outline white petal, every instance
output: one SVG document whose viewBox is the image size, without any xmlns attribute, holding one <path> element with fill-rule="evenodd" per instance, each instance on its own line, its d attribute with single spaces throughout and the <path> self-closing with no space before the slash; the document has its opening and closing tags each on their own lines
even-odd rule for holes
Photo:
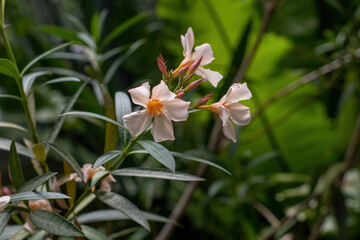
<svg viewBox="0 0 360 240">
<path fill-rule="evenodd" d="M 237 141 L 236 136 L 236 134 L 233 126 L 231 122 L 229 120 L 225 123 L 223 123 L 223 127 L 224 135 L 228 138 L 232 140 L 234 141 L 232 142 L 236 142 Z"/>
<path fill-rule="evenodd" d="M 251 118 L 250 112 L 249 108 L 239 103 L 233 103 L 227 106 L 227 107 L 230 113 L 230 117 L 238 126 L 246 125 L 250 122 Z"/>
<path fill-rule="evenodd" d="M 176 96 L 176 94 L 172 93 L 167 86 L 164 81 L 161 81 L 160 84 L 159 84 L 152 89 L 152 94 L 151 99 L 156 99 L 160 101 L 160 102 L 164 101 L 168 101 L 173 100 Z"/>
<path fill-rule="evenodd" d="M 227 101 L 230 97 L 232 93 L 233 89 L 233 88 L 230 87 L 225 95 L 221 98 L 219 102 L 222 104 L 224 104 L 226 101 L 227 103 Z"/>
<path fill-rule="evenodd" d="M 154 120 L 153 127 L 151 131 L 152 134 L 154 138 L 155 142 L 159 142 L 167 140 L 173 140 L 175 139 L 173 131 L 173 127 L 170 118 L 164 114 L 159 114 L 161 115 L 156 115 Z"/>
<path fill-rule="evenodd" d="M 192 60 L 195 61 L 200 58 L 202 57 L 202 59 L 200 65 L 201 67 L 210 63 L 215 59 L 213 55 L 213 52 L 211 48 L 210 44 L 206 43 L 199 46 L 195 47 L 195 52 L 193 53 Z"/>
<path fill-rule="evenodd" d="M 90 172 L 92 169 L 92 164 L 87 164 L 83 165 L 83 166 L 81 170 L 83 174 L 83 179 L 84 183 L 88 183 L 87 182 L 89 178 Z"/>
<path fill-rule="evenodd" d="M 188 117 L 188 108 L 190 104 L 190 102 L 187 102 L 176 98 L 170 101 L 166 102 L 165 101 L 163 108 L 168 116 L 169 116 L 171 120 L 176 121 L 185 121 Z"/>
<path fill-rule="evenodd" d="M 207 80 L 215 87 L 217 87 L 217 85 L 219 82 L 223 77 L 220 73 L 213 71 L 209 69 L 205 69 L 201 67 L 199 67 L 195 73 L 198 75 L 202 76 L 205 80 Z"/>
<path fill-rule="evenodd" d="M 140 106 L 146 107 L 147 104 L 150 98 L 150 86 L 148 82 L 144 83 L 139 87 L 134 88 L 129 90 L 132 100 L 135 104 L 142 105 Z"/>
<path fill-rule="evenodd" d="M 0 212 L 2 211 L 7 207 L 10 200 L 10 196 L 2 196 L 4 197 L 0 197 Z"/>
<path fill-rule="evenodd" d="M 34 228 L 29 216 L 28 215 L 26 222 L 23 226 L 26 230 L 33 234 L 34 234 Z"/>
<path fill-rule="evenodd" d="M 192 52 L 192 50 L 194 43 L 194 35 L 193 31 L 191 27 L 189 27 L 185 36 L 181 35 L 181 40 L 183 48 L 184 49 L 183 52 L 184 57 L 190 56 Z"/>
<path fill-rule="evenodd" d="M 130 114 L 125 115 L 123 118 L 124 124 L 127 129 L 129 129 L 130 133 L 133 137 L 140 135 L 143 132 L 150 126 L 152 117 L 147 111 L 148 110 L 140 110 L 142 111 L 137 111 Z"/>
<path fill-rule="evenodd" d="M 237 102 L 243 100 L 249 99 L 253 96 L 248 88 L 246 83 L 242 84 L 238 83 L 234 83 L 230 88 L 233 90 L 227 100 L 227 102 L 232 103 Z"/>
<path fill-rule="evenodd" d="M 217 112 L 223 123 L 223 126 L 229 119 L 230 114 L 228 110 L 229 109 L 224 108 L 226 107 L 221 106 L 220 109 L 219 107 Z"/>
</svg>

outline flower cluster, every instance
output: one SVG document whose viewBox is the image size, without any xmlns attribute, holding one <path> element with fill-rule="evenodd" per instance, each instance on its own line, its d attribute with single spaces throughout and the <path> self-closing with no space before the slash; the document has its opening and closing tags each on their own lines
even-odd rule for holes
<svg viewBox="0 0 360 240">
<path fill-rule="evenodd" d="M 203 81 L 209 81 L 215 88 L 223 77 L 220 73 L 202 67 L 210 63 L 215 59 L 210 44 L 206 43 L 196 47 L 193 53 L 194 37 L 192 28 L 189 28 L 186 34 L 181 36 L 181 41 L 183 48 L 184 59 L 176 69 L 168 71 L 164 59 L 161 55 L 157 59 L 159 68 L 163 75 L 163 80 L 150 91 L 150 85 L 147 81 L 140 86 L 129 90 L 133 102 L 145 108 L 129 114 L 123 117 L 124 124 L 129 130 L 131 135 L 134 137 L 138 136 L 148 129 L 153 121 L 151 132 L 156 142 L 175 139 L 171 121 L 186 121 L 188 117 L 188 110 L 193 108 L 210 110 L 213 112 L 219 114 L 223 124 L 224 135 L 228 138 L 236 142 L 236 136 L 235 131 L 230 119 L 236 124 L 240 126 L 248 124 L 251 119 L 249 108 L 237 102 L 251 98 L 251 93 L 245 84 L 236 83 L 232 85 L 226 94 L 217 102 L 210 105 L 205 105 L 212 94 L 207 95 L 196 104 L 190 107 L 190 102 L 181 100 L 184 96 L 186 92 L 195 88 Z M 194 74 L 201 76 L 203 78 L 191 81 Z M 178 81 L 175 88 L 173 82 L 178 77 Z"/>
</svg>

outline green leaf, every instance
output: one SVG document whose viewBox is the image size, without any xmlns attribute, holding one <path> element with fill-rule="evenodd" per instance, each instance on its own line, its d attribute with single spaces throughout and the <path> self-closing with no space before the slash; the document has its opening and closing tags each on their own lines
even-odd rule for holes
<svg viewBox="0 0 360 240">
<path fill-rule="evenodd" d="M 35 70 L 40 71 L 48 71 L 53 73 L 54 74 L 69 76 L 78 78 L 84 81 L 88 80 L 89 78 L 88 76 L 73 70 L 63 68 L 49 67 L 40 67 L 35 69 Z"/>
<path fill-rule="evenodd" d="M 61 193 L 53 192 L 21 192 L 23 193 L 19 193 L 10 195 L 10 200 L 11 202 L 29 200 L 50 199 L 65 199 L 70 198 L 66 195 Z"/>
<path fill-rule="evenodd" d="M 56 52 L 47 56 L 46 59 L 61 59 L 74 60 L 78 61 L 89 62 L 89 59 L 84 55 L 78 53 L 64 52 Z"/>
<path fill-rule="evenodd" d="M 21 76 L 23 76 L 35 63 L 44 58 L 50 54 L 68 46 L 72 44 L 72 42 L 67 42 L 69 43 L 65 43 L 51 49 L 41 54 L 35 58 L 25 66 L 21 73 Z"/>
<path fill-rule="evenodd" d="M 105 193 L 101 193 L 97 194 L 97 196 L 101 201 L 114 208 L 120 211 L 136 222 L 142 226 L 147 230 L 150 231 L 150 227 L 148 222 L 139 209 L 133 204 L 128 200 L 122 196 L 115 193 L 109 192 Z"/>
<path fill-rule="evenodd" d="M 52 149 L 64 160 L 68 163 L 71 167 L 78 175 L 82 180 L 83 176 L 80 165 L 77 162 L 69 153 L 61 149 L 60 149 L 56 146 L 52 144 L 48 143 L 48 144 L 50 147 Z"/>
<path fill-rule="evenodd" d="M 117 145 L 118 137 L 118 127 L 115 125 L 108 122 L 106 122 L 105 131 L 105 142 L 104 153 L 106 153 L 115 150 Z M 112 98 L 106 88 L 102 85 L 101 86 L 102 92 L 104 97 L 105 109 L 105 116 L 110 119 L 116 121 L 116 116 L 114 103 Z"/>
<path fill-rule="evenodd" d="M 123 121 L 122 117 L 125 115 L 130 114 L 132 111 L 131 102 L 129 97 L 126 93 L 122 92 L 116 92 L 115 97 L 115 104 L 116 114 L 116 118 L 119 123 L 123 125 Z M 128 131 L 121 128 L 119 128 L 119 133 L 121 141 L 123 142 L 124 146 L 127 145 L 128 140 L 130 136 Z"/>
<path fill-rule="evenodd" d="M 6 226 L 9 221 L 11 216 L 11 212 L 9 211 L 4 211 L 0 213 L 0 237 L 3 232 Z"/>
<path fill-rule="evenodd" d="M 33 153 L 27 148 L 23 145 L 19 143 L 15 143 L 18 154 L 31 158 L 33 158 L 35 157 Z M 0 148 L 1 150 L 10 151 L 10 149 L 12 141 L 8 139 L 0 137 Z"/>
<path fill-rule="evenodd" d="M 166 179 L 170 180 L 189 181 L 203 181 L 204 179 L 197 176 L 192 175 L 185 173 L 178 172 L 174 173 L 170 171 L 165 169 L 147 168 L 125 168 L 121 169 L 115 170 L 110 174 L 117 176 L 129 176 L 136 177 L 155 178 Z"/>
<path fill-rule="evenodd" d="M 11 61 L 10 60 L 1 58 L 0 61 L 0 74 L 2 74 L 10 77 L 15 79 L 19 77 L 19 73 L 17 68 L 15 64 Z"/>
<path fill-rule="evenodd" d="M 99 182 L 107 175 L 109 174 L 109 171 L 107 171 L 99 169 L 100 170 L 98 170 L 94 173 L 92 178 L 90 187 L 93 187 L 94 186 Z"/>
<path fill-rule="evenodd" d="M 71 112 L 67 112 L 60 115 L 61 116 L 65 116 L 69 115 L 78 116 L 91 117 L 103 120 L 107 122 L 109 122 L 118 126 L 124 129 L 127 129 L 124 126 L 113 120 L 109 118 L 99 114 L 89 112 L 79 111 L 73 111 Z"/>
<path fill-rule="evenodd" d="M 38 176 L 37 176 L 30 180 L 25 183 L 18 191 L 19 193 L 22 192 L 29 192 L 35 190 L 35 189 L 43 184 L 57 174 L 58 173 L 45 173 L 45 174 Z"/>
<path fill-rule="evenodd" d="M 24 178 L 22 169 L 21 165 L 16 148 L 15 142 L 14 139 L 11 143 L 9 155 L 9 167 L 12 181 L 14 185 L 17 190 L 21 188 L 25 183 L 25 179 Z"/>
<path fill-rule="evenodd" d="M 102 41 L 101 46 L 104 47 L 117 37 L 122 33 L 134 25 L 139 22 L 144 18 L 150 14 L 146 12 L 143 12 L 143 13 L 136 15 L 118 26 L 109 34 L 108 34 L 106 38 Z"/>
<path fill-rule="evenodd" d="M 231 173 L 222 167 L 217 164 L 214 163 L 208 160 L 201 158 L 200 158 L 185 154 L 176 152 L 171 152 L 171 154 L 175 157 L 177 157 L 183 159 L 190 160 L 198 162 L 207 164 L 208 165 L 216 168 L 221 170 L 230 175 L 231 175 Z"/>
<path fill-rule="evenodd" d="M 146 141 L 140 141 L 138 142 L 145 150 L 149 152 L 149 154 L 153 157 L 158 161 L 168 168 L 174 173 L 175 173 L 175 161 L 173 155 L 163 146 L 159 144 L 152 141 L 144 140 Z"/>
<path fill-rule="evenodd" d="M 22 83 L 25 94 L 26 92 L 27 94 L 31 87 L 34 82 L 38 77 L 46 75 L 51 74 L 51 72 L 45 71 L 39 71 L 41 72 L 36 72 L 28 74 L 24 76 L 23 77 Z"/>
<path fill-rule="evenodd" d="M 0 94 L 0 98 L 10 98 L 15 99 L 21 101 L 21 98 L 17 96 L 8 94 Z"/>
<path fill-rule="evenodd" d="M 128 48 L 128 44 L 118 47 L 112 49 L 108 51 L 102 55 L 100 56 L 100 60 L 103 62 L 112 57 L 124 51 Z"/>
<path fill-rule="evenodd" d="M 30 218 L 33 224 L 37 227 L 43 230 L 56 235 L 74 237 L 80 237 L 84 236 L 80 229 L 79 229 L 70 222 L 58 214 L 43 210 L 39 209 L 30 212 Z"/>
<path fill-rule="evenodd" d="M 18 130 L 28 133 L 28 130 L 24 128 L 23 127 L 13 123 L 5 122 L 0 122 L 0 127 L 9 128 L 17 129 Z"/>
<path fill-rule="evenodd" d="M 94 228 L 85 225 L 81 225 L 82 230 L 86 238 L 86 239 L 93 240 L 111 240 L 113 239 L 109 237 L 103 233 L 99 231 Z"/>
<path fill-rule="evenodd" d="M 93 166 L 93 169 L 95 169 L 101 166 L 105 163 L 115 158 L 119 157 L 122 153 L 123 152 L 119 150 L 116 150 L 108 152 L 101 156 L 97 159 Z"/>
<path fill-rule="evenodd" d="M 47 81 L 45 83 L 41 85 L 41 87 L 47 85 L 56 83 L 65 82 L 80 82 L 80 79 L 75 77 L 60 77 L 62 78 L 58 78 Z"/>
<path fill-rule="evenodd" d="M 62 112 L 62 113 L 70 111 L 70 110 L 74 105 L 81 93 L 90 80 L 91 79 L 87 79 L 78 89 L 74 95 L 71 98 L 67 104 L 64 108 Z M 47 140 L 48 143 L 53 143 L 57 137 L 58 134 L 65 120 L 65 117 L 60 117 L 53 128 L 53 130 L 49 136 Z M 48 148 L 47 149 L 48 151 Z"/>
</svg>

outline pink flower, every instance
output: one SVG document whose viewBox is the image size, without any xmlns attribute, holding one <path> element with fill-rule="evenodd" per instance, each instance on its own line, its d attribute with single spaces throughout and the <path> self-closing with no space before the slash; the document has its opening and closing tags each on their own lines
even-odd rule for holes
<svg viewBox="0 0 360 240">
<path fill-rule="evenodd" d="M 204 78 L 204 80 L 208 80 L 215 88 L 219 82 L 223 77 L 220 73 L 213 71 L 209 69 L 205 69 L 202 67 L 210 63 L 214 60 L 213 53 L 210 44 L 206 43 L 196 47 L 194 52 L 192 52 L 193 47 L 194 43 L 194 34 L 192 29 L 193 28 L 189 27 L 185 36 L 181 35 L 181 40 L 183 48 L 183 54 L 185 58 L 181 63 L 179 67 L 176 69 L 174 73 L 177 73 L 179 70 L 191 65 L 201 58 L 202 58 L 200 65 L 195 72 L 198 75 Z"/>
<path fill-rule="evenodd" d="M 240 126 L 246 125 L 250 122 L 251 118 L 250 112 L 249 108 L 237 102 L 243 100 L 250 99 L 252 95 L 246 84 L 235 83 L 231 86 L 226 94 L 221 98 L 219 102 L 214 103 L 209 106 L 201 106 L 198 108 L 204 109 L 208 109 L 218 114 L 221 118 L 223 127 L 224 135 L 235 142 L 237 141 L 235 131 L 230 119 L 236 124 Z"/>
<path fill-rule="evenodd" d="M 0 212 L 4 210 L 7 206 L 10 200 L 10 196 L 3 196 L 1 197 L 0 198 Z"/>
<path fill-rule="evenodd" d="M 177 98 L 175 94 L 170 91 L 164 81 L 162 81 L 152 89 L 152 93 L 150 98 L 150 86 L 148 82 L 144 83 L 140 87 L 134 88 L 129 90 L 132 100 L 136 104 L 143 106 L 145 109 L 123 116 L 124 124 L 129 130 L 133 137 L 139 135 L 147 129 L 151 124 L 153 116 L 154 118 L 154 122 L 151 131 L 155 141 L 159 142 L 167 140 L 174 140 L 173 127 L 171 121 L 185 121 L 188 116 L 188 108 L 191 102 L 186 102 Z"/>
</svg>

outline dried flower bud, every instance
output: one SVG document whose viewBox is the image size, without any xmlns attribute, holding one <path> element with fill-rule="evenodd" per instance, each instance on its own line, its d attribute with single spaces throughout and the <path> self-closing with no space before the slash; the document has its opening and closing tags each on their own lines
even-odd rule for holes
<svg viewBox="0 0 360 240">
<path fill-rule="evenodd" d="M 189 69 L 190 74 L 191 73 L 194 73 L 198 68 L 200 65 L 203 58 L 202 55 L 200 58 L 193 63 L 191 65 Z"/>
<path fill-rule="evenodd" d="M 186 89 L 189 90 L 195 89 L 196 87 L 200 85 L 200 84 L 203 80 L 203 78 L 199 79 L 194 81 L 195 82 L 190 83 Z"/>
<path fill-rule="evenodd" d="M 200 106 L 205 105 L 208 101 L 213 95 L 214 94 L 211 94 L 207 95 L 201 99 L 196 103 L 196 106 Z"/>
<path fill-rule="evenodd" d="M 179 92 L 176 97 L 180 99 L 186 94 L 183 92 Z"/>
<path fill-rule="evenodd" d="M 158 66 L 160 71 L 164 74 L 168 73 L 167 72 L 166 65 L 163 58 L 161 54 L 159 54 L 159 57 L 157 57 Z"/>
</svg>

